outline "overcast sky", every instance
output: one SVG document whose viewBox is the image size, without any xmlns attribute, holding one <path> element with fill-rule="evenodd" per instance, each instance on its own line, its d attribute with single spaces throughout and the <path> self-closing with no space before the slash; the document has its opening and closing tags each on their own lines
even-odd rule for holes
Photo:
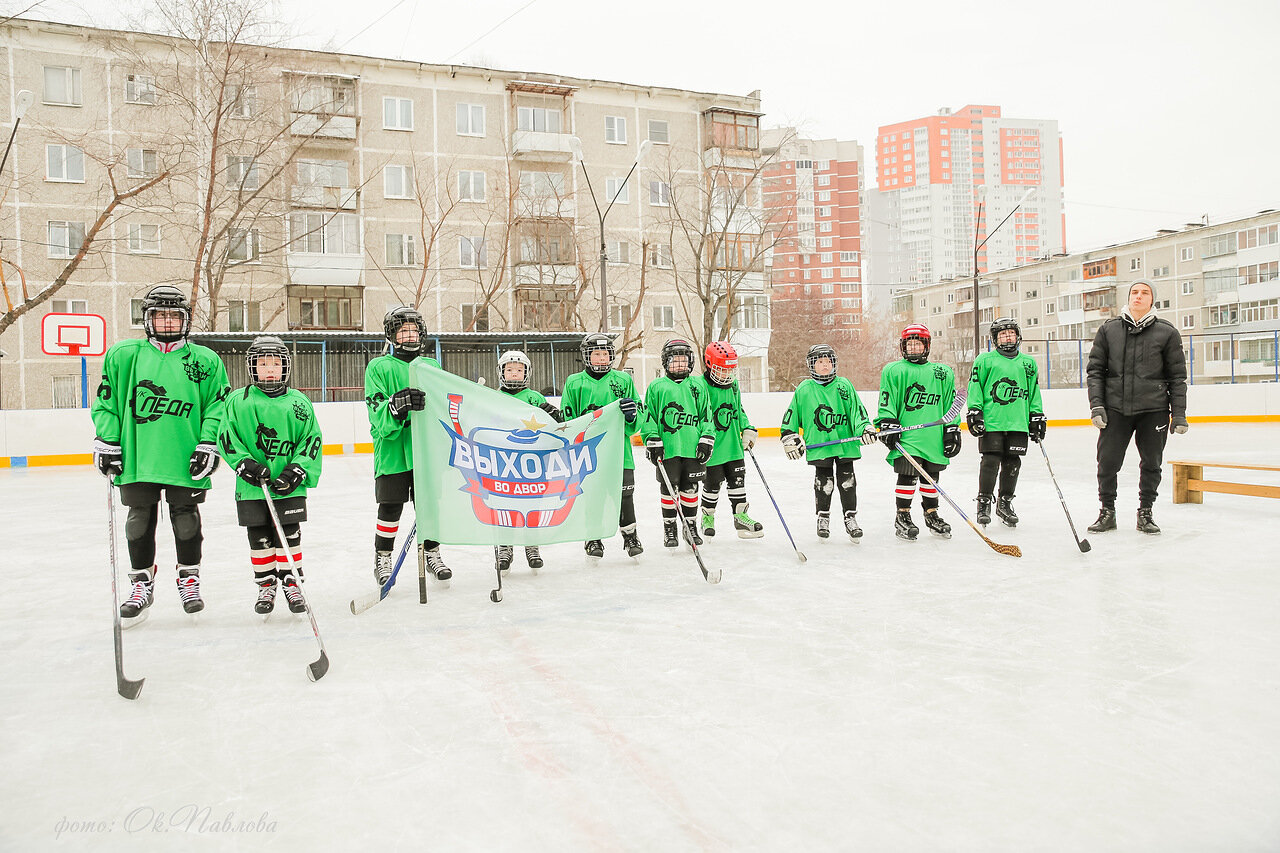
<svg viewBox="0 0 1280 853">
<path fill-rule="evenodd" d="M 736 94 L 762 90 L 765 124 L 797 124 L 809 136 L 858 140 L 871 163 L 877 127 L 972 103 L 1001 105 L 1006 116 L 1056 119 L 1064 136 L 1068 249 L 1075 252 L 1144 236 L 1208 216 L 1211 223 L 1280 206 L 1280 78 L 1276 61 L 1280 6 L 1275 0 L 1193 0 L 1030 3 L 891 2 L 721 3 L 657 0 L 634 5 L 576 0 L 472 0 L 447 4 L 421 0 L 275 0 L 282 21 L 297 34 L 295 45 L 439 63 L 454 62 Z M 118 27 L 117 0 L 45 0 L 29 16 Z M 12 12 L 33 0 L 8 0 L 2 6 Z"/>
</svg>

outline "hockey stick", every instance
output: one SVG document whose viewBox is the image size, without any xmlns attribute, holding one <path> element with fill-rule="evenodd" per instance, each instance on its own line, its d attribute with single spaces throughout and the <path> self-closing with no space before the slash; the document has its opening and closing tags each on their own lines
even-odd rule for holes
<svg viewBox="0 0 1280 853">
<path fill-rule="evenodd" d="M 113 629 L 115 663 L 118 694 L 124 698 L 131 700 L 137 699 L 146 679 L 131 680 L 124 676 L 122 654 L 122 625 L 119 610 L 119 602 L 117 582 L 118 573 L 115 522 L 114 484 L 108 478 L 108 499 L 110 554 L 110 560 L 112 577 Z"/>
<path fill-rule="evenodd" d="M 757 470 L 758 474 L 775 509 L 775 511 L 793 547 L 800 563 L 807 562 L 807 557 L 798 548 L 781 512 L 780 508 L 769 487 L 757 460 L 756 459 L 752 450 L 748 449 L 747 452 L 750 456 Z"/>
<path fill-rule="evenodd" d="M 973 521 L 971 521 L 958 504 L 938 486 L 935 480 L 930 476 L 913 456 L 903 448 L 898 447 L 900 454 L 914 467 L 921 477 L 931 485 L 955 510 L 965 521 L 991 548 L 999 553 L 1015 557 L 1022 557 L 1021 549 L 1015 545 L 1008 545 L 997 543 L 986 536 Z"/>
<path fill-rule="evenodd" d="M 1044 449 L 1042 441 L 1036 439 L 1036 443 L 1040 448 L 1056 490 L 1061 504 L 1068 521 L 1072 534 L 1081 553 L 1091 551 L 1091 546 L 1087 539 L 1081 539 L 1078 535 L 1066 504 L 1062 491 L 1054 474 L 1047 453 Z"/>
<path fill-rule="evenodd" d="M 420 604 L 428 604 L 426 575 L 427 573 L 424 546 L 420 543 L 416 545 L 418 561 L 419 597 Z M 415 520 L 414 529 L 416 534 L 416 522 Z"/>
<path fill-rule="evenodd" d="M 269 485 L 263 484 L 262 490 L 279 541 L 285 552 L 289 569 L 294 581 L 295 588 L 301 597 L 315 637 L 320 648 L 320 658 L 308 665 L 307 672 L 309 679 L 313 682 L 317 681 L 325 675 L 329 668 L 329 662 L 312 609 L 302 589 L 301 580 L 294 562 L 291 549 L 284 533 L 275 508 L 274 502 L 270 495 Z"/>
<path fill-rule="evenodd" d="M 713 572 L 708 570 L 693 539 L 694 532 L 692 520 L 684 515 L 683 508 L 680 504 L 680 497 L 673 487 L 661 459 L 656 464 L 663 482 L 666 486 L 669 494 L 676 501 L 677 515 L 681 520 L 684 526 L 689 544 L 704 578 L 708 583 L 719 584 L 723 572 L 718 568 Z"/>
<path fill-rule="evenodd" d="M 498 584 L 497 588 L 493 589 L 490 594 L 490 600 L 495 603 L 502 602 L 502 572 L 495 550 L 495 570 L 497 577 Z"/>
<path fill-rule="evenodd" d="M 410 545 L 415 540 L 416 532 L 416 521 L 415 521 L 403 544 L 394 566 L 393 571 L 384 585 L 379 588 L 378 592 L 362 596 L 351 600 L 350 609 L 353 615 L 357 615 L 369 609 L 387 597 L 395 582 Z M 423 591 L 420 585 L 420 600 L 424 599 Z"/>
<path fill-rule="evenodd" d="M 925 423 L 887 430 L 880 430 L 876 431 L 876 437 L 894 435 L 921 429 L 944 425 L 955 419 L 965 407 L 965 399 L 958 395 L 948 410 L 940 419 Z M 823 443 L 805 445 L 809 448 L 819 448 L 857 441 L 861 441 L 861 436 L 853 436 Z"/>
</svg>

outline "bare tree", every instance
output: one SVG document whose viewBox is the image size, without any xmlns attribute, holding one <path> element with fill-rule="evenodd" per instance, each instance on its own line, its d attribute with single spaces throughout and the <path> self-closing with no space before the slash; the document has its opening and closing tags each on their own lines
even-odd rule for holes
<svg viewBox="0 0 1280 853">
<path fill-rule="evenodd" d="M 806 357 L 811 346 L 822 343 L 831 346 L 837 353 L 839 374 L 850 379 L 857 388 L 863 390 L 878 388 L 881 371 L 885 364 L 900 357 L 896 346 L 897 336 L 890 316 L 884 313 L 864 314 L 862 325 L 857 329 L 825 325 L 830 313 L 821 307 L 820 300 L 799 297 L 775 298 L 771 305 L 772 334 L 769 357 L 772 376 L 771 391 L 790 391 L 809 376 Z"/>
</svg>

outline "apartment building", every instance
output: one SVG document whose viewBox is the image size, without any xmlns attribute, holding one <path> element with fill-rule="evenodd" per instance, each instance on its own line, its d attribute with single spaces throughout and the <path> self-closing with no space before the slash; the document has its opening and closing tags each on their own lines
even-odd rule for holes
<svg viewBox="0 0 1280 853">
<path fill-rule="evenodd" d="M 1042 364 L 1047 381 L 1054 386 L 1081 384 L 1090 344 L 1099 326 L 1124 308 L 1130 283 L 1142 277 L 1155 285 L 1155 310 L 1180 330 L 1194 382 L 1280 381 L 1277 345 L 1280 340 L 1280 211 L 1268 210 L 1246 218 L 1215 224 L 1191 223 L 1178 230 L 1161 230 L 1153 237 L 1074 254 L 1059 254 L 1041 261 L 982 274 L 979 279 L 980 325 L 983 347 L 991 346 L 987 329 L 996 316 L 1012 316 L 1020 322 L 1025 339 L 1024 350 Z M 893 315 L 899 323 L 922 322 L 932 330 L 939 358 L 956 364 L 972 358 L 974 327 L 972 278 L 940 281 L 894 294 Z"/>
<path fill-rule="evenodd" d="M 868 226 L 871 280 L 892 285 L 915 285 L 973 273 L 974 245 L 984 243 L 977 257 L 979 270 L 1007 268 L 1066 250 L 1062 142 L 1056 120 L 1005 118 L 999 106 L 970 104 L 955 110 L 944 108 L 934 115 L 879 127 L 876 143 L 877 187 Z M 996 227 L 1012 212 L 1011 220 L 997 231 Z"/>
<path fill-rule="evenodd" d="M 765 132 L 765 150 L 771 159 L 762 173 L 764 181 L 764 207 L 771 227 L 769 276 L 772 287 L 772 301 L 803 300 L 818 303 L 828 328 L 862 330 L 864 306 L 862 263 L 863 148 L 855 141 L 801 138 L 794 128 L 776 128 Z"/>
<path fill-rule="evenodd" d="M 0 100 L 0 127 L 8 138 L 19 92 L 35 94 L 13 140 L 0 199 L 0 257 L 10 306 L 56 280 L 116 196 L 160 178 L 155 186 L 119 202 L 66 287 L 0 334 L 0 407 L 37 408 L 60 404 L 80 365 L 41 353 L 40 320 L 49 311 L 99 314 L 106 318 L 108 342 L 141 334 L 140 297 L 157 282 L 197 289 L 196 327 L 216 332 L 381 333 L 382 316 L 391 305 L 416 304 L 433 332 L 594 332 L 602 323 L 630 350 L 626 364 L 642 387 L 658 372 L 660 346 L 671 336 L 701 341 L 713 300 L 681 298 L 690 278 L 733 281 L 732 303 L 718 305 L 742 351 L 744 390 L 762 390 L 768 360 L 768 296 L 761 265 L 748 269 L 723 243 L 759 244 L 759 188 L 739 186 L 741 212 L 731 223 L 691 213 L 712 204 L 711 175 L 750 175 L 759 151 L 759 93 L 737 96 L 560 76 L 309 51 L 237 46 L 233 72 L 217 78 L 199 70 L 181 44 L 167 37 L 11 19 L 0 26 L 1 71 L 7 77 Z M 719 236 L 714 252 L 687 238 L 688 223 Z M 600 304 L 600 243 L 605 245 L 608 304 Z M 587 179 L 602 210 L 611 205 L 602 233 Z M 90 359 L 91 383 L 101 360 Z"/>
</svg>

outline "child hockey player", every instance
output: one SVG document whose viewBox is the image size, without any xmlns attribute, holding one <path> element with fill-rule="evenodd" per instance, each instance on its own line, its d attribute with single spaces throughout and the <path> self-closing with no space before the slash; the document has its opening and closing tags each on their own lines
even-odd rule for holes
<svg viewBox="0 0 1280 853">
<path fill-rule="evenodd" d="M 558 422 L 562 420 L 560 410 L 548 402 L 542 394 L 528 387 L 532 363 L 523 351 L 513 350 L 501 355 L 498 363 L 499 385 L 502 392 L 509 394 L 526 403 L 540 408 L 549 415 L 552 420 Z M 500 571 L 508 571 L 513 559 L 513 546 L 509 545 L 495 546 L 495 557 Z M 526 546 L 525 551 L 527 563 L 531 569 L 540 569 L 543 565 L 538 546 Z"/>
<path fill-rule="evenodd" d="M 164 493 L 175 540 L 178 590 L 185 612 L 194 613 L 204 609 L 198 581 L 203 539 L 199 506 L 211 484 L 210 475 L 218 465 L 216 439 L 229 389 L 225 365 L 211 349 L 188 342 L 191 309 L 187 298 L 174 286 L 162 285 L 152 288 L 141 301 L 146 340 L 124 340 L 112 346 L 105 357 L 101 382 L 90 412 L 95 427 L 94 462 L 100 472 L 118 484 L 122 503 L 129 508 L 125 531 L 130 560 L 132 591 L 120 608 L 120 617 L 134 618 L 152 604 L 156 572 L 155 557 L 159 501 Z"/>
<path fill-rule="evenodd" d="M 673 338 L 664 344 L 660 357 L 664 375 L 649 385 L 645 399 L 645 412 L 642 432 L 649 460 L 664 469 L 673 489 L 677 492 L 681 512 L 686 520 L 685 537 L 699 546 L 703 541 L 697 530 L 698 491 L 714 446 L 714 425 L 709 416 L 707 394 L 699 383 L 690 380 L 693 366 L 693 349 L 687 341 Z M 678 548 L 676 495 L 670 494 L 661 472 L 657 472 L 664 525 L 664 547 Z"/>
<path fill-rule="evenodd" d="M 948 463 L 960 450 L 961 440 L 957 417 L 941 429 L 934 428 L 897 432 L 901 428 L 940 420 L 950 407 L 955 397 L 954 371 L 946 365 L 928 362 L 932 334 L 922 323 L 905 327 L 900 336 L 901 360 L 889 363 L 882 371 L 877 422 L 883 443 L 890 449 L 887 459 L 897 473 L 895 535 L 906 540 L 915 540 L 920 532 L 911 517 L 910 507 L 915 494 L 918 475 L 916 469 L 901 455 L 903 450 L 910 453 L 935 482 Z M 929 530 L 940 537 L 950 538 L 951 526 L 938 515 L 938 494 L 931 484 L 921 483 L 919 487 L 925 523 Z"/>
<path fill-rule="evenodd" d="M 296 583 L 302 580 L 300 524 L 306 520 L 306 491 L 318 483 L 322 461 L 322 439 L 311 401 L 299 390 L 290 389 L 290 352 L 282 340 L 273 336 L 258 336 L 250 345 L 245 356 L 250 385 L 229 396 L 219 435 L 221 454 L 238 476 L 235 493 L 238 523 L 247 530 L 254 580 L 259 590 L 254 610 L 261 615 L 272 613 L 279 580 L 291 612 L 305 612 L 305 600 Z M 262 489 L 270 488 L 275 508 L 286 541 L 281 543 Z M 290 569 L 290 553 L 297 576 Z"/>
<path fill-rule="evenodd" d="M 860 542 L 863 533 L 856 520 L 857 500 L 854 460 L 861 458 L 861 445 L 875 443 L 876 435 L 868 415 L 850 381 L 837 375 L 837 357 L 833 348 L 823 343 L 810 348 L 807 359 L 810 377 L 798 386 L 783 417 L 781 429 L 782 443 L 788 458 L 795 460 L 804 457 L 814 468 L 815 505 L 817 514 L 817 535 L 822 538 L 829 538 L 829 517 L 833 490 L 839 492 L 845 530 L 853 542 Z M 806 448 L 805 441 L 816 444 L 842 439 L 849 441 L 820 448 Z"/>
<path fill-rule="evenodd" d="M 374 447 L 375 499 L 378 504 L 375 538 L 375 576 L 380 586 L 384 586 L 393 569 L 392 552 L 404 504 L 413 498 L 413 468 L 411 434 L 408 426 L 413 412 L 425 410 L 425 392 L 410 386 L 410 364 L 419 356 L 434 368 L 441 367 L 435 359 L 421 355 L 422 317 L 414 308 L 402 306 L 390 310 L 384 317 L 384 333 L 392 352 L 369 361 L 365 375 L 365 395 Z M 420 557 L 437 580 L 448 581 L 453 573 L 443 562 L 437 542 L 427 540 L 422 543 Z"/>
<path fill-rule="evenodd" d="M 1011 318 L 1000 318 L 991 324 L 990 333 L 996 350 L 981 353 L 974 362 L 967 397 L 968 410 L 966 418 L 970 434 L 976 438 L 981 456 L 977 504 L 976 523 L 985 526 L 990 523 L 994 488 L 1000 478 L 996 514 L 1005 525 L 1013 528 L 1019 521 L 1012 504 L 1023 455 L 1027 452 L 1028 438 L 1037 442 L 1044 438 L 1047 424 L 1043 411 L 1038 383 L 1038 369 L 1034 360 L 1019 351 L 1022 338 L 1018 322 Z"/>
<path fill-rule="evenodd" d="M 740 538 L 759 538 L 763 536 L 763 526 L 747 514 L 749 506 L 746 500 L 744 451 L 753 449 L 758 433 L 750 423 L 743 409 L 737 375 L 738 357 L 736 351 L 727 340 L 708 344 L 704 354 L 704 374 L 691 380 L 699 385 L 706 394 L 714 433 L 715 444 L 707 465 L 702 491 L 701 533 L 706 536 L 715 536 L 714 518 L 721 485 L 726 484 L 734 526 Z"/>
<path fill-rule="evenodd" d="M 634 504 L 634 463 L 630 439 L 639 429 L 639 397 L 630 374 L 612 368 L 616 352 L 611 340 L 605 333 L 587 334 L 581 342 L 580 349 L 584 370 L 567 377 L 561 398 L 563 420 L 568 421 L 618 400 L 626 422 L 626 434 L 624 444 L 624 464 L 619 524 L 627 554 L 634 558 L 644 551 L 637 534 Z M 604 555 L 602 540 L 591 540 L 584 544 L 588 557 L 599 558 Z"/>
</svg>

